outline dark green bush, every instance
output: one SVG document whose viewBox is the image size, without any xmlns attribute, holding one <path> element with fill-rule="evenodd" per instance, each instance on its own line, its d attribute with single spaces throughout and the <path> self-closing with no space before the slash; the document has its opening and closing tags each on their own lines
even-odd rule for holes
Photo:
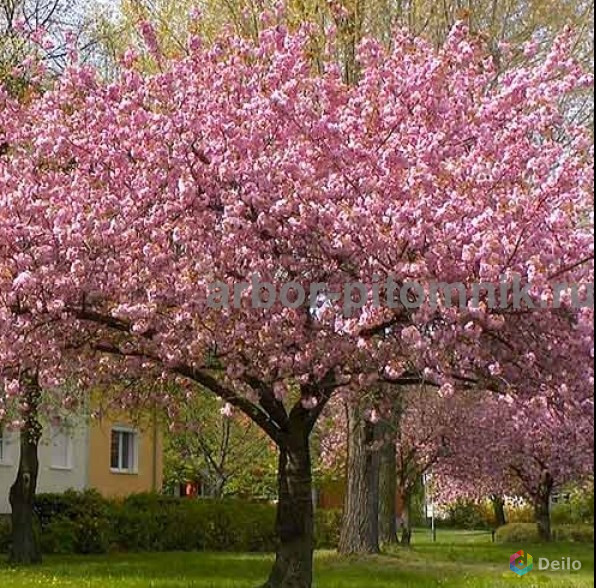
<svg viewBox="0 0 596 588">
<path fill-rule="evenodd" d="M 116 531 L 113 524 L 114 516 L 117 506 L 104 498 L 97 491 L 91 490 L 80 492 L 70 490 L 63 494 L 41 494 L 36 497 L 34 509 L 41 526 L 42 545 L 46 553 L 62 553 L 99 554 L 108 552 Z"/>
<path fill-rule="evenodd" d="M 104 553 L 112 549 L 124 551 L 193 551 L 198 550 L 244 552 L 267 552 L 275 550 L 275 505 L 252 503 L 233 500 L 189 500 L 150 494 L 133 495 L 122 501 L 108 500 L 93 492 L 69 492 L 63 495 L 41 495 L 37 497 L 35 509 L 41 522 L 43 547 L 46 553 Z"/>
<path fill-rule="evenodd" d="M 52 521 L 47 523 L 41 535 L 41 545 L 42 553 L 53 554 L 68 554 L 77 553 L 77 542 L 76 540 L 78 529 L 77 523 L 73 521 L 60 517 Z"/>
<path fill-rule="evenodd" d="M 316 545 L 317 549 L 334 549 L 338 547 L 342 521 L 342 510 L 318 510 L 315 517 Z"/>
<path fill-rule="evenodd" d="M 441 526 L 454 529 L 471 530 L 482 530 L 491 528 L 490 522 L 487 518 L 486 510 L 479 504 L 472 501 L 465 501 L 461 500 L 450 505 L 447 509 L 447 517 L 441 522 Z"/>
<path fill-rule="evenodd" d="M 594 526 L 589 524 L 576 524 L 574 525 L 560 525 L 555 527 L 553 531 L 553 536 L 556 541 L 564 542 L 585 543 L 594 543 Z"/>
<path fill-rule="evenodd" d="M 527 543 L 532 544 L 540 542 L 537 525 L 534 523 L 510 523 L 496 530 L 496 543 L 517 544 L 522 544 Z"/>
<path fill-rule="evenodd" d="M 0 515 L 0 554 L 6 554 L 9 552 L 12 542 L 12 524 L 10 515 Z M 34 520 L 33 527 L 33 532 L 36 540 L 40 540 L 40 528 L 37 520 Z"/>
<path fill-rule="evenodd" d="M 263 552 L 274 550 L 275 545 L 275 506 L 268 504 L 251 503 L 234 500 L 198 500 L 192 501 L 152 495 L 139 495 L 128 498 L 122 505 L 117 515 L 118 539 L 118 548 L 131 551 L 207 550 L 220 551 Z"/>
<path fill-rule="evenodd" d="M 531 544 L 540 542 L 537 526 L 535 523 L 511 523 L 497 530 L 496 535 L 496 540 L 499 543 L 514 544 Z M 594 527 L 591 525 L 580 525 L 562 525 L 553 527 L 553 539 L 562 542 L 594 543 Z"/>
<path fill-rule="evenodd" d="M 275 551 L 277 542 L 275 531 L 276 506 L 269 503 L 255 503 L 236 500 L 190 500 L 152 494 L 137 494 L 122 500 L 105 499 L 95 491 L 76 492 L 70 491 L 64 494 L 43 494 L 37 496 L 34 509 L 40 522 L 42 549 L 46 554 L 99 554 L 114 550 L 129 552 L 192 551 L 268 552 Z M 320 511 L 316 513 L 317 548 L 335 548 L 338 543 L 341 524 L 341 511 Z M 0 519 L 0 550 L 7 552 L 10 539 L 9 520 Z"/>
<path fill-rule="evenodd" d="M 594 494 L 593 490 L 580 490 L 582 489 L 571 492 L 570 502 L 554 505 L 552 511 L 552 518 L 554 523 L 560 525 L 581 525 L 583 524 L 594 525 Z"/>
</svg>

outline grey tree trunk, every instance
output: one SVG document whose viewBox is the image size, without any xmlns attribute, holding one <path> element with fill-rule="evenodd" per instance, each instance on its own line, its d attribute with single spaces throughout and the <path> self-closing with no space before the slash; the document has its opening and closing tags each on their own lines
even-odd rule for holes
<svg viewBox="0 0 596 588">
<path fill-rule="evenodd" d="M 401 544 L 405 546 L 410 546 L 412 537 L 411 518 L 411 504 L 412 500 L 410 491 L 405 486 L 400 486 L 398 489 L 398 496 L 402 511 L 399 515 L 401 522 Z"/>
<path fill-rule="evenodd" d="M 391 425 L 383 424 L 378 428 L 382 444 L 379 457 L 380 462 L 379 483 L 379 538 L 382 545 L 398 544 L 397 513 L 397 454 L 395 434 Z"/>
<path fill-rule="evenodd" d="M 359 407 L 351 406 L 348 410 L 348 425 L 349 431 L 348 440 L 347 485 L 342 528 L 340 536 L 339 549 L 340 554 L 368 554 L 380 552 L 379 541 L 379 460 L 378 451 L 373 450 L 375 438 L 375 425 L 365 420 Z"/>
<path fill-rule="evenodd" d="M 36 380 L 27 378 L 23 383 L 25 390 L 25 402 L 27 409 L 24 415 L 24 425 L 20 433 L 20 456 L 19 467 L 16 479 L 10 490 L 9 499 L 12 510 L 12 544 L 8 559 L 12 564 L 29 565 L 41 563 L 42 558 L 38 535 L 35 528 L 34 505 L 39 467 L 38 452 L 38 447 L 41 436 L 41 426 L 38 421 L 38 408 L 41 398 L 41 391 Z"/>
<path fill-rule="evenodd" d="M 220 500 L 224 498 L 225 489 L 227 481 L 225 477 L 221 475 L 216 475 L 215 478 L 213 490 L 213 498 Z"/>
<path fill-rule="evenodd" d="M 311 588 L 313 579 L 314 533 L 314 511 L 312 487 L 311 456 L 309 444 L 310 429 L 303 420 L 290 418 L 290 431 L 280 446 L 279 471 L 278 475 L 279 497 L 277 516 L 277 532 L 280 543 L 277 551 L 275 563 L 269 579 L 263 588 Z"/>
</svg>

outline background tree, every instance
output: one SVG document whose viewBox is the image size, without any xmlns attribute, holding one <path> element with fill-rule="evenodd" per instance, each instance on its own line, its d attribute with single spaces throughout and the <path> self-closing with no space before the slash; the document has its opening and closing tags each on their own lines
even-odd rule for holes
<svg viewBox="0 0 596 588">
<path fill-rule="evenodd" d="M 478 406 L 468 411 L 464 433 L 458 441 L 462 444 L 440 464 L 438 478 L 445 498 L 465 497 L 480 500 L 496 495 L 526 498 L 534 508 L 536 521 L 541 539 L 545 541 L 552 541 L 551 508 L 553 494 L 572 483 L 582 484 L 593 478 L 593 399 L 589 396 L 575 398 L 567 396 L 567 386 L 562 384 L 566 397 L 553 404 L 541 396 L 523 402 L 512 397 L 501 399 L 487 398 Z"/>
<path fill-rule="evenodd" d="M 81 55 L 86 55 L 92 46 L 86 25 L 85 13 L 82 3 L 71 0 L 0 0 L 0 83 L 3 89 L 16 99 L 25 103 L 34 100 L 38 92 L 42 91 L 48 82 L 63 70 L 69 60 L 69 51 L 78 46 Z M 12 414 L 20 434 L 20 453 L 18 474 L 10 492 L 10 501 L 12 509 L 12 538 L 10 561 L 20 564 L 41 563 L 41 552 L 34 522 L 33 505 L 39 468 L 38 453 L 44 415 L 38 412 L 43 394 L 37 375 L 38 366 L 34 359 L 32 363 L 22 365 L 13 360 L 0 373 L 9 383 L 4 386 L 8 400 L 16 395 L 7 388 L 22 388 L 24 401 L 16 407 L 6 402 L 0 403 L 0 423 Z M 6 143 L 0 143 L 0 153 L 8 155 L 9 147 Z"/>
<path fill-rule="evenodd" d="M 339 552 L 346 555 L 368 553 L 380 553 L 379 536 L 379 483 L 380 467 L 377 432 L 377 424 L 366 407 L 366 399 L 360 403 L 352 402 L 346 405 L 347 432 L 346 493 L 341 534 L 339 544 Z"/>
<path fill-rule="evenodd" d="M 90 4 L 84 0 L 0 0 L 0 61 L 4 80 L 15 77 L 22 63 L 33 58 L 44 64 L 50 74 L 59 74 L 67 66 L 72 52 L 76 50 L 79 58 L 91 58 L 96 42 L 92 34 Z"/>
<path fill-rule="evenodd" d="M 39 541 L 38 532 L 35 526 L 33 506 L 35 497 L 39 469 L 38 450 L 42 432 L 38 411 L 42 398 L 42 392 L 36 375 L 24 373 L 19 380 L 19 386 L 23 388 L 20 430 L 20 453 L 17 477 L 10 490 L 9 498 L 12 510 L 12 537 L 9 561 L 15 564 L 32 564 L 41 563 L 42 558 Z M 16 381 L 12 384 L 16 386 Z"/>
<path fill-rule="evenodd" d="M 330 27 L 335 26 L 344 36 L 341 46 L 355 48 L 364 36 L 372 36 L 391 46 L 396 27 L 406 27 L 412 34 L 427 38 L 437 47 L 442 46 L 456 22 L 464 20 L 473 32 L 483 35 L 503 70 L 544 56 L 556 36 L 566 27 L 572 27 L 578 35 L 575 51 L 589 68 L 593 54 L 593 22 L 594 4 L 592 0 L 501 0 L 480 0 L 473 2 L 454 0 L 439 2 L 427 0 L 338 0 L 331 2 L 320 0 L 289 0 L 279 16 L 293 27 L 308 22 L 315 26 L 317 40 L 314 46 L 320 55 L 324 53 L 326 35 Z M 121 0 L 119 9 L 106 24 L 113 56 L 119 55 L 135 41 L 139 42 L 138 22 L 147 20 L 154 24 L 166 54 L 179 54 L 186 51 L 189 35 L 200 32 L 209 40 L 215 39 L 223 27 L 231 27 L 239 34 L 254 37 L 268 25 L 263 10 L 275 11 L 276 2 L 247 0 L 220 0 L 204 3 L 194 0 Z M 529 55 L 522 50 L 523 44 L 533 39 L 537 39 L 536 52 Z M 338 57 L 349 58 L 349 51 L 340 53 Z"/>
<path fill-rule="evenodd" d="M 39 530 L 33 508 L 39 473 L 39 447 L 44 442 L 43 435 L 44 427 L 51 425 L 69 426 L 72 416 L 83 414 L 86 407 L 84 396 L 71 388 L 69 402 L 65 403 L 62 391 L 43 389 L 40 384 L 38 375 L 39 365 L 16 363 L 11 366 L 4 364 L 2 371 L 2 393 L 0 397 L 0 429 L 19 434 L 19 463 L 16 478 L 10 489 L 9 500 L 12 509 L 11 524 L 12 534 L 9 558 L 12 563 L 23 565 L 41 563 L 42 557 Z"/>
<path fill-rule="evenodd" d="M 401 423 L 403 407 L 403 398 L 401 394 L 390 397 L 388 405 L 384 407 L 383 413 L 377 427 L 379 447 L 379 535 L 381 545 L 389 545 L 398 543 L 398 532 L 397 491 L 398 487 L 397 466 L 397 440 Z"/>
<path fill-rule="evenodd" d="M 189 482 L 200 482 L 206 495 L 216 498 L 233 495 L 264 499 L 276 498 L 275 471 L 276 465 L 273 459 L 273 449 L 270 441 L 245 415 L 236 413 L 211 395 L 204 394 L 195 396 L 180 404 L 176 409 L 176 416 L 170 417 L 173 424 L 166 436 L 165 459 L 165 485 L 171 488 Z"/>
</svg>

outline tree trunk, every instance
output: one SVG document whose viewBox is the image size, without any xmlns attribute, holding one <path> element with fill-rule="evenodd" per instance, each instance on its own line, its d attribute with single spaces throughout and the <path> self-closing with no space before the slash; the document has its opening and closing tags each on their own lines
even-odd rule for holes
<svg viewBox="0 0 596 588">
<path fill-rule="evenodd" d="M 357 58 L 357 50 L 362 37 L 363 9 L 363 4 L 362 0 L 357 0 L 349 8 L 343 6 L 342 14 L 335 14 L 335 20 L 339 35 L 343 60 L 343 78 L 345 83 L 351 86 L 356 84 L 360 75 L 359 66 Z"/>
<path fill-rule="evenodd" d="M 401 522 L 401 544 L 405 546 L 410 546 L 411 544 L 412 533 L 411 524 L 411 498 L 409 490 L 403 486 L 398 488 L 398 499 L 402 509 L 402 512 L 398 514 Z"/>
<path fill-rule="evenodd" d="M 553 479 L 549 472 L 544 472 L 542 478 L 539 490 L 535 498 L 535 516 L 540 539 L 545 542 L 551 542 L 553 538 L 552 536 L 551 513 L 551 499 L 554 486 Z"/>
<path fill-rule="evenodd" d="M 311 588 L 313 576 L 314 534 L 314 510 L 312 488 L 312 477 L 308 427 L 305 423 L 291 421 L 289 434 L 280 446 L 279 473 L 278 472 L 279 498 L 277 517 L 277 529 L 279 545 L 274 566 L 269 579 L 263 588 Z"/>
<path fill-rule="evenodd" d="M 213 499 L 220 500 L 224 498 L 225 487 L 227 480 L 222 476 L 216 473 L 213 489 Z"/>
<path fill-rule="evenodd" d="M 550 498 L 541 497 L 540 499 L 536 501 L 535 508 L 535 514 L 539 536 L 542 541 L 548 542 L 552 541 Z"/>
<path fill-rule="evenodd" d="M 397 454 L 395 436 L 390 426 L 384 425 L 379 428 L 383 444 L 380 451 L 379 500 L 379 537 L 381 544 L 385 545 L 398 544 L 397 527 L 397 507 L 396 503 L 397 495 Z"/>
<path fill-rule="evenodd" d="M 39 538 L 35 528 L 34 505 L 39 467 L 38 452 L 38 447 L 41 436 L 41 427 L 37 419 L 37 412 L 40 400 L 41 392 L 35 380 L 28 380 L 24 384 L 26 388 L 25 395 L 25 404 L 28 410 L 24 415 L 24 425 L 20 433 L 20 459 L 17 477 L 15 482 L 10 489 L 9 498 L 12 510 L 12 544 L 8 560 L 13 564 L 29 565 L 41 563 L 42 558 L 39 543 Z"/>
<path fill-rule="evenodd" d="M 507 520 L 505 508 L 505 500 L 500 496 L 495 495 L 491 497 L 491 501 L 493 506 L 495 519 L 496 523 L 496 528 L 499 528 L 507 524 Z"/>
<path fill-rule="evenodd" d="M 347 489 L 339 548 L 340 554 L 367 554 L 380 552 L 379 541 L 379 459 L 378 452 L 373 449 L 375 438 L 375 425 L 365 420 L 358 407 L 350 407 L 348 417 L 349 436 L 348 445 Z"/>
</svg>

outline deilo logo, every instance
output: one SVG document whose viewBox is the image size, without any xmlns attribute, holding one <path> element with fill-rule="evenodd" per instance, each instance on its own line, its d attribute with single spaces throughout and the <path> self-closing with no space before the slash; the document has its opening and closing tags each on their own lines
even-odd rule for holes
<svg viewBox="0 0 596 588">
<path fill-rule="evenodd" d="M 540 558 L 538 568 L 540 571 L 544 571 L 548 570 L 553 571 L 568 571 L 579 572 L 582 568 L 582 561 L 573 561 L 568 557 L 566 558 L 561 558 L 561 560 L 551 560 L 544 558 Z"/>
<path fill-rule="evenodd" d="M 512 555 L 510 559 L 510 569 L 514 572 L 520 576 L 524 576 L 533 570 L 534 566 L 533 557 L 527 553 L 522 550 Z"/>
</svg>

